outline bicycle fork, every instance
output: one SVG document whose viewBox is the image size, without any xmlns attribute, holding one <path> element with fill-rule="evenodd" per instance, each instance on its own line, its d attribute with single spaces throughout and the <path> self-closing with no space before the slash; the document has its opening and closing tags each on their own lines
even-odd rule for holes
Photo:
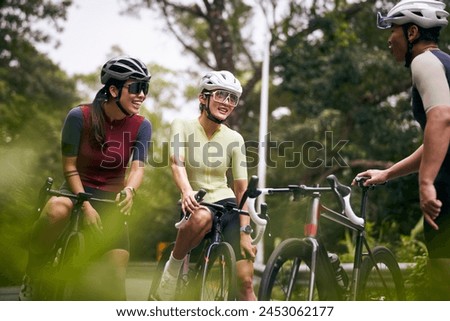
<svg viewBox="0 0 450 321">
<path fill-rule="evenodd" d="M 315 238 L 317 234 L 318 224 L 320 212 L 320 193 L 314 192 L 312 195 L 311 205 L 305 226 L 305 240 L 311 243 L 312 248 L 311 255 L 309 287 L 308 296 L 308 300 L 311 301 L 313 300 L 314 296 L 316 273 L 316 266 L 318 249 L 319 245 L 317 239 Z M 293 284 L 289 284 L 289 297 L 292 290 Z M 295 280 L 297 278 L 291 278 L 291 280 Z M 298 265 L 298 263 L 295 264 Z"/>
<path fill-rule="evenodd" d="M 307 237 L 306 240 L 307 240 L 311 243 L 312 247 L 311 256 L 310 277 L 309 284 L 308 301 L 312 301 L 314 297 L 315 282 L 316 274 L 316 267 L 318 248 L 318 243 L 316 239 L 311 237 Z"/>
</svg>

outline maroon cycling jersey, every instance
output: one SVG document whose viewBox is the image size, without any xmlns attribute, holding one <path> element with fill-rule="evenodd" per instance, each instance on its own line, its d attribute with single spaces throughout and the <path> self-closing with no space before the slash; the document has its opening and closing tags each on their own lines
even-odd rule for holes
<svg viewBox="0 0 450 321">
<path fill-rule="evenodd" d="M 150 140 L 151 132 L 151 123 L 141 115 L 135 115 L 119 120 L 110 121 L 105 116 L 105 142 L 103 145 L 90 143 L 91 120 L 90 117 L 91 105 L 85 105 L 75 108 L 70 111 L 64 124 L 62 136 L 62 151 L 63 155 L 68 157 L 77 156 L 77 169 L 83 185 L 94 188 L 110 192 L 118 192 L 124 187 L 126 171 L 131 160 L 139 160 L 144 162 L 147 156 L 148 144 Z"/>
</svg>

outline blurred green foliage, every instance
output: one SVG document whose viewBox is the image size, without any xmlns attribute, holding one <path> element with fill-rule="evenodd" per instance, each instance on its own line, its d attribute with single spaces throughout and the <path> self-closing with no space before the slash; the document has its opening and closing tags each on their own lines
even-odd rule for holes
<svg viewBox="0 0 450 321">
<path fill-rule="evenodd" d="M 359 1 L 324 0 L 320 1 L 290 1 L 284 12 L 270 17 L 271 51 L 271 82 L 269 92 L 269 127 L 271 146 L 268 162 L 266 186 L 282 187 L 292 184 L 326 184 L 325 177 L 334 172 L 343 183 L 349 184 L 357 173 L 371 167 L 385 167 L 408 155 L 421 144 L 421 132 L 412 117 L 409 102 L 410 75 L 408 70 L 395 63 L 389 55 L 386 44 L 388 33 L 375 28 L 375 13 L 382 8 L 388 8 L 392 1 L 363 0 Z M 82 101 L 90 101 L 98 87 L 97 73 L 69 77 L 50 60 L 35 49 L 34 43 L 51 40 L 41 31 L 33 29 L 33 21 L 50 20 L 62 26 L 70 1 L 64 1 L 61 6 L 52 6 L 50 1 L 29 1 L 13 10 L 13 0 L 0 3 L 0 19 L 5 22 L 0 31 L 0 246 L 0 285 L 18 284 L 25 265 L 27 240 L 35 215 L 34 210 L 37 191 L 47 176 L 54 176 L 56 185 L 62 182 L 60 167 L 59 138 L 62 123 L 68 110 Z M 241 105 L 236 111 L 230 126 L 240 129 L 247 143 L 250 162 L 249 175 L 257 174 L 261 62 L 255 48 L 249 23 L 259 10 L 264 9 L 268 18 L 277 7 L 277 1 L 260 0 L 255 6 L 236 0 L 227 2 L 216 0 L 209 11 L 195 3 L 176 5 L 177 1 L 123 1 L 136 9 L 161 10 L 170 20 L 174 31 L 182 32 L 186 54 L 192 55 L 203 69 L 232 69 L 242 81 L 245 90 Z M 177 200 L 179 196 L 171 177 L 167 161 L 168 122 L 163 116 L 168 109 L 175 115 L 178 110 L 173 98 L 180 90 L 179 77 L 183 80 L 185 101 L 192 105 L 193 117 L 197 111 L 195 99 L 198 74 L 187 65 L 186 71 L 175 71 L 149 64 L 153 76 L 145 115 L 151 120 L 153 127 L 152 145 L 143 186 L 139 189 L 130 223 L 132 231 L 132 260 L 155 260 L 157 243 L 173 241 L 176 232 L 173 225 L 178 218 Z M 368 236 L 373 243 L 389 245 L 403 262 L 418 260 L 424 255 L 416 177 L 412 175 L 392 182 L 370 193 L 368 211 Z M 307 200 L 290 201 L 286 195 L 266 197 L 269 207 L 271 237 L 267 233 L 265 239 L 266 260 L 277 240 L 301 235 Z M 332 251 L 348 253 L 352 246 L 352 234 L 325 222 L 322 232 Z M 449 34 L 446 30 L 441 37 L 441 49 L 449 50 Z M 359 209 L 359 193 L 356 188 L 351 202 Z M 215 13 L 222 12 L 213 24 L 207 17 Z M 420 278 L 422 265 L 418 264 L 418 270 L 411 278 Z M 89 90 L 81 92 L 76 88 L 82 82 Z M 333 207 L 333 201 L 324 196 L 324 203 Z M 210 33 L 212 25 L 222 27 Z M 221 43 L 225 35 L 229 41 Z"/>
</svg>

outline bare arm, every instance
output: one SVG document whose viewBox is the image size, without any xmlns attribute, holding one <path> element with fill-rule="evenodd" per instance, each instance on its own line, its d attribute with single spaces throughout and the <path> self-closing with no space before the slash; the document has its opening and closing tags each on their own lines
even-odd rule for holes
<svg viewBox="0 0 450 321">
<path fill-rule="evenodd" d="M 237 204 L 240 204 L 240 202 L 247 188 L 248 182 L 246 179 L 242 179 L 238 180 L 234 180 L 234 192 L 237 200 Z M 245 225 L 250 224 L 250 217 L 246 215 L 240 215 L 240 226 L 244 226 Z M 243 210 L 247 210 L 247 206 L 244 202 L 243 209 Z"/>
<path fill-rule="evenodd" d="M 253 261 L 256 255 L 256 246 L 251 244 L 252 240 L 250 235 L 242 232 L 239 234 L 241 235 L 240 242 L 241 248 L 241 252 L 243 257 Z M 246 179 L 241 179 L 239 180 L 234 180 L 234 191 L 237 200 L 237 204 L 239 204 L 247 188 L 248 183 Z M 240 227 L 250 224 L 250 217 L 247 215 L 240 215 Z M 242 209 L 247 210 L 247 206 L 245 202 Z"/>
<path fill-rule="evenodd" d="M 371 177 L 364 183 L 367 185 L 384 183 L 384 182 L 419 171 L 423 150 L 423 144 L 418 149 L 409 156 L 391 166 L 390 168 L 382 170 L 374 169 L 367 170 L 356 175 L 361 176 Z"/>
<path fill-rule="evenodd" d="M 63 156 L 62 159 L 63 170 L 64 176 L 73 194 L 77 194 L 81 192 L 85 192 L 84 188 L 81 181 L 76 165 L 77 161 L 77 157 L 67 157 Z M 96 229 L 101 229 L 102 227 L 101 221 L 100 217 L 97 212 L 92 206 L 89 201 L 85 201 L 82 208 L 84 215 L 84 220 L 87 225 L 95 228 Z"/>
<path fill-rule="evenodd" d="M 438 216 L 442 205 L 441 201 L 437 199 L 434 182 L 438 172 L 446 155 L 450 139 L 450 106 L 436 106 L 427 113 L 427 123 L 424 134 L 424 145 L 422 158 L 419 173 L 420 206 L 428 223 L 437 230 L 438 226 L 432 221 Z"/>
<path fill-rule="evenodd" d="M 180 191 L 182 195 L 181 203 L 183 212 L 192 212 L 196 210 L 199 206 L 199 205 L 195 198 L 195 192 L 192 188 L 189 181 L 184 162 L 184 158 L 181 156 L 176 157 L 172 155 L 170 158 L 171 164 L 172 175 L 176 185 Z"/>
<path fill-rule="evenodd" d="M 138 160 L 134 160 L 136 161 L 132 161 L 130 171 L 126 180 L 125 187 L 126 196 L 124 200 L 123 200 L 117 205 L 121 208 L 121 212 L 126 215 L 130 214 L 133 203 L 133 198 L 135 193 L 141 184 L 143 180 L 144 174 L 144 167 L 145 167 L 143 162 Z M 120 194 L 117 194 L 116 201 L 120 201 Z"/>
</svg>

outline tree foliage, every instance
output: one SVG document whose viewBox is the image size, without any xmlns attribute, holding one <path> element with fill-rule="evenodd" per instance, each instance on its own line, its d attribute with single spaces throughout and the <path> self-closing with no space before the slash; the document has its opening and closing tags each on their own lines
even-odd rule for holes
<svg viewBox="0 0 450 321">
<path fill-rule="evenodd" d="M 201 1 L 149 0 L 141 2 L 143 6 L 161 11 L 166 21 L 167 27 L 183 46 L 186 52 L 194 56 L 200 65 L 212 69 L 228 69 L 236 73 L 244 84 L 243 108 L 236 109 L 231 125 L 239 129 L 250 142 L 250 155 L 255 156 L 253 165 L 257 163 L 257 131 L 261 65 L 255 50 L 250 23 L 267 29 L 271 36 L 271 65 L 270 112 L 282 107 L 289 111 L 287 116 L 270 118 L 269 131 L 271 147 L 268 158 L 267 185 L 278 186 L 301 182 L 307 184 L 324 183 L 328 174 L 335 173 L 348 185 L 357 173 L 370 167 L 386 167 L 408 155 L 421 144 L 421 133 L 412 116 L 409 105 L 411 80 L 407 69 L 396 64 L 387 50 L 388 32 L 379 31 L 375 25 L 377 10 L 387 11 L 395 2 L 384 0 L 326 0 L 278 2 L 262 0 L 252 4 L 242 1 L 205 0 Z M 369 218 L 374 222 L 373 236 L 382 242 L 400 241 L 399 234 L 408 234 L 421 216 L 417 208 L 417 178 L 413 175 L 388 184 L 385 190 L 380 189 L 372 195 Z M 271 212 L 275 211 L 273 222 L 274 234 L 286 236 L 286 229 L 296 232 L 302 223 L 298 223 L 298 212 L 302 206 L 285 206 L 285 200 L 270 200 Z M 448 37 L 445 31 L 441 37 L 441 48 L 448 49 Z M 253 19 L 262 11 L 265 17 L 255 24 Z M 250 172 L 255 174 L 257 166 L 250 166 Z M 133 8 L 140 9 L 134 2 Z"/>
<path fill-rule="evenodd" d="M 36 216 L 34 209 L 37 191 L 44 182 L 45 177 L 61 172 L 59 145 L 59 135 L 62 122 L 69 107 L 77 101 L 75 81 L 71 79 L 50 60 L 36 50 L 35 43 L 52 40 L 37 25 L 38 21 L 49 20 L 59 28 L 59 23 L 65 18 L 66 10 L 72 1 L 33 1 L 0 1 L 0 152 L 2 156 L 0 160 L 1 175 L 0 186 L 0 237 L 1 245 L 0 254 L 3 258 L 0 268 L 0 283 L 16 280 L 24 265 L 28 232 Z"/>
</svg>

